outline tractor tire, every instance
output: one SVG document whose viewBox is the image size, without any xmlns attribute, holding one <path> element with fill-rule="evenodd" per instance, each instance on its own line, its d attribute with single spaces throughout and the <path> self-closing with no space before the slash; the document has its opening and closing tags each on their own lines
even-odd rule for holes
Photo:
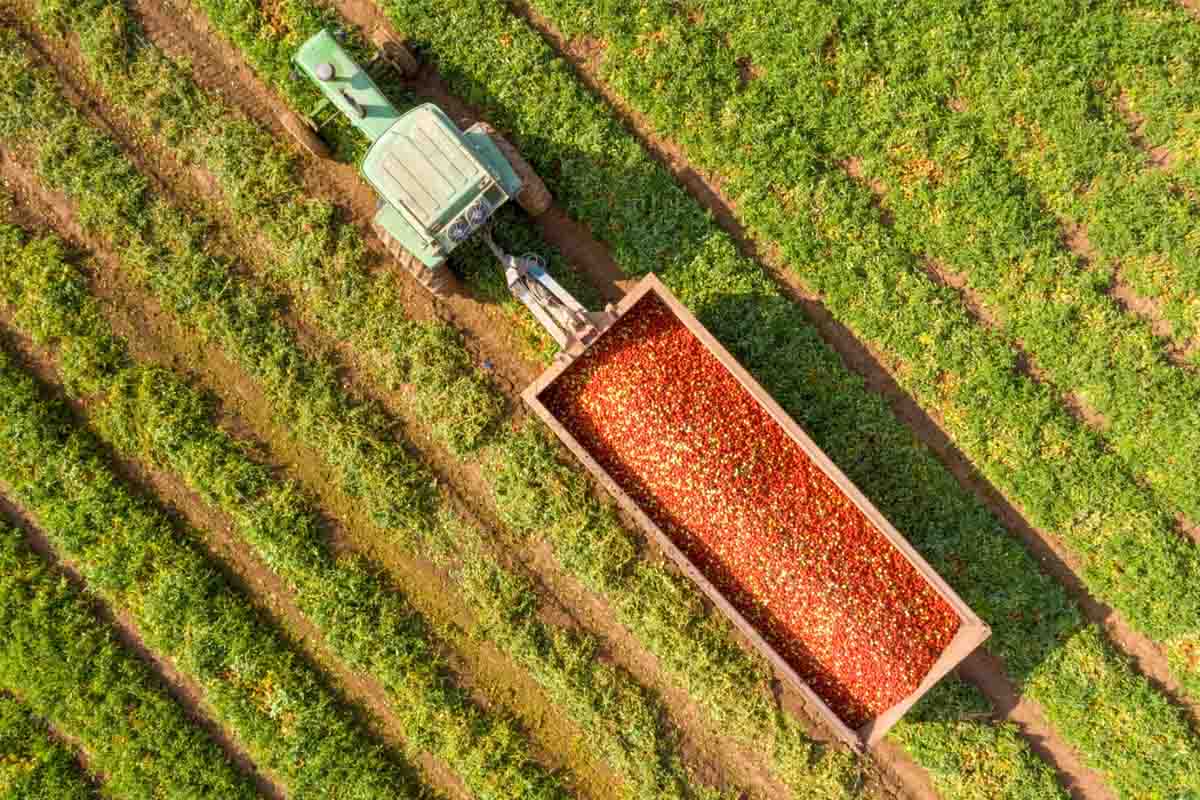
<svg viewBox="0 0 1200 800">
<path fill-rule="evenodd" d="M 419 70 L 419 63 L 411 51 L 404 42 L 392 36 L 386 29 L 379 27 L 374 30 L 371 37 L 372 44 L 378 49 L 384 59 L 396 69 L 403 78 L 413 78 Z"/>
<path fill-rule="evenodd" d="M 292 112 L 285 112 L 278 117 L 281 125 L 302 148 L 319 159 L 326 159 L 331 157 L 332 153 L 331 148 L 307 122 Z"/>
<path fill-rule="evenodd" d="M 429 268 L 414 255 L 406 250 L 381 227 L 373 223 L 372 226 L 376 234 L 399 265 L 412 276 L 435 297 L 445 298 L 457 293 L 457 279 L 447 265 L 434 269 Z"/>
<path fill-rule="evenodd" d="M 544 182 L 514 146 L 486 122 L 480 122 L 476 125 L 492 139 L 510 164 L 522 182 L 522 187 L 516 198 L 519 205 L 532 217 L 538 217 L 552 206 L 553 199 Z"/>
</svg>

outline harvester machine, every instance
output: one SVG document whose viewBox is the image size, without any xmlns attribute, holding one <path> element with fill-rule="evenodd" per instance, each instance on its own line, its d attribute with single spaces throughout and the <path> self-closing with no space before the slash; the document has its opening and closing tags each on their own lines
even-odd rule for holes
<svg viewBox="0 0 1200 800">
<path fill-rule="evenodd" d="M 377 198 L 372 227 L 394 258 L 436 297 L 453 293 L 456 282 L 447 262 L 450 253 L 474 236 L 481 235 L 506 272 L 509 289 L 547 329 L 565 353 L 583 348 L 615 318 L 611 310 L 588 312 L 546 271 L 544 261 L 536 255 L 513 256 L 505 252 L 492 237 L 492 220 L 500 207 L 514 199 L 532 218 L 544 213 L 552 202 L 546 186 L 515 147 L 486 123 L 478 122 L 462 131 L 439 106 L 427 102 L 401 114 L 388 99 L 370 73 L 383 80 L 382 71 L 389 70 L 401 81 L 415 78 L 419 66 L 409 47 L 380 30 L 372 39 L 376 54 L 362 67 L 350 56 L 335 33 L 325 29 L 307 40 L 292 57 L 294 73 L 317 85 L 323 97 L 307 115 L 289 115 L 281 120 L 284 128 L 311 154 L 328 158 L 332 151 L 321 135 L 321 129 L 340 113 L 371 142 L 358 169 L 374 190 Z"/>
</svg>

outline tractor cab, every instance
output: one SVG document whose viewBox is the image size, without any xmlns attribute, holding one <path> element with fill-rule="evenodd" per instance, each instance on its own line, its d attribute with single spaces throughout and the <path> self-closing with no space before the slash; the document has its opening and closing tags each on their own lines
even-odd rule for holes
<svg viewBox="0 0 1200 800">
<path fill-rule="evenodd" d="M 395 124 L 372 144 L 359 169 L 382 200 L 375 221 L 427 266 L 438 267 L 450 252 L 488 222 L 497 209 L 520 192 L 522 182 L 486 131 L 475 126 L 462 133 L 437 105 L 423 104 L 401 116 Z"/>
<path fill-rule="evenodd" d="M 528 308 L 564 349 L 585 345 L 614 318 L 611 311 L 589 313 L 546 272 L 544 263 L 537 256 L 514 257 L 503 251 L 491 237 L 488 224 L 497 210 L 512 198 L 532 217 L 544 213 L 552 202 L 547 188 L 516 148 L 486 123 L 478 122 L 462 131 L 440 107 L 428 102 L 401 114 L 378 87 L 369 70 L 392 67 L 401 78 L 415 78 L 419 65 L 406 46 L 380 30 L 371 38 L 378 52 L 362 68 L 343 48 L 336 35 L 324 29 L 306 41 L 292 57 L 295 73 L 317 85 L 323 97 L 307 116 L 287 115 L 281 121 L 285 129 L 306 149 L 319 157 L 329 157 L 330 149 L 320 135 L 321 128 L 340 113 L 371 142 L 358 170 L 378 195 L 372 227 L 394 258 L 435 295 L 449 295 L 455 280 L 445 261 L 452 251 L 479 231 L 505 270 L 510 292 Z"/>
</svg>

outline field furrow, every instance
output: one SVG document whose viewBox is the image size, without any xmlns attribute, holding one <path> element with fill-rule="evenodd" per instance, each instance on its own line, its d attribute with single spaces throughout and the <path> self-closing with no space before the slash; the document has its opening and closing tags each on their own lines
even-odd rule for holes
<svg viewBox="0 0 1200 800">
<path fill-rule="evenodd" d="M 84 772 L 74 753 L 51 732 L 44 723 L 33 715 L 26 706 L 11 695 L 0 691 L 0 789 L 5 797 L 26 800 L 90 800 L 101 796 L 92 778 Z"/>
<path fill-rule="evenodd" d="M 0 544 L 4 565 L 0 596 L 5 636 L 0 654 L 0 684 L 20 697 L 24 706 L 45 720 L 81 751 L 89 772 L 102 777 L 105 795 L 132 798 L 180 798 L 207 795 L 234 798 L 283 797 L 276 787 L 264 780 L 256 785 L 207 734 L 208 720 L 199 725 L 185 710 L 173 686 L 163 687 L 163 679 L 122 640 L 113 634 L 102 609 L 94 609 L 73 581 L 49 567 L 23 540 L 19 529 L 0 523 Z"/>
<path fill-rule="evenodd" d="M 324 527 L 302 489 L 291 483 L 272 481 L 269 469 L 247 457 L 244 447 L 210 422 L 208 401 L 167 371 L 124 363 L 92 400 L 96 428 L 120 450 L 168 469 L 225 517 L 220 521 L 255 546 L 262 561 L 288 580 L 288 587 L 266 586 L 274 604 L 284 592 L 319 625 L 302 632 L 315 639 L 332 630 L 335 652 L 346 653 L 346 646 L 337 644 L 337 625 L 350 623 L 361 638 L 402 642 L 400 627 L 410 628 L 404 657 L 426 670 L 436 670 L 439 657 L 418 639 L 420 620 L 395 620 L 398 603 L 381 600 L 382 587 L 372 587 L 373 574 L 345 558 L 335 567 L 296 563 L 325 551 Z M 626 676 L 594 658 L 595 643 L 579 630 L 544 623 L 536 617 L 536 601 L 527 583 L 494 564 L 476 534 L 461 521 L 432 519 L 446 562 L 453 551 L 463 563 L 439 589 L 450 594 L 457 587 L 483 622 L 460 621 L 492 640 L 546 687 L 551 701 L 568 707 L 590 737 L 608 742 L 602 750 L 622 775 L 644 792 L 665 794 L 670 783 L 658 770 L 672 770 L 671 754 L 660 737 L 654 703 Z M 55 340 L 62 353 L 125 350 L 102 326 L 63 327 L 61 321 L 94 316 L 66 306 L 88 292 L 81 275 L 59 260 L 50 271 L 67 291 L 53 292 L 28 268 L 10 281 L 11 298 L 27 327 Z M 420 677 L 402 674 L 384 653 L 369 663 L 361 656 L 347 659 L 358 668 L 383 677 L 392 698 L 383 705 L 410 703 Z M 72 359 L 64 362 L 66 384 L 86 383 L 73 373 L 106 365 Z M 640 734 L 621 752 L 609 725 L 628 737 L 633 730 Z M 25 253 L 38 254 L 54 249 L 42 239 L 24 245 Z M 427 739 L 437 731 L 414 731 L 416 739 Z M 337 609 L 354 595 L 354 610 Z M 430 708 L 454 708 L 448 701 Z"/>
</svg>

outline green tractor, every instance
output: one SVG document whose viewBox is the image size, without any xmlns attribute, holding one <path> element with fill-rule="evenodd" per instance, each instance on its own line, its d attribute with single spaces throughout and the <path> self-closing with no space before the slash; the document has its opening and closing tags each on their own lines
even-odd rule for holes
<svg viewBox="0 0 1200 800">
<path fill-rule="evenodd" d="M 371 142 L 359 170 L 378 195 L 373 228 L 397 260 L 436 296 L 451 294 L 455 280 L 446 262 L 450 252 L 479 232 L 507 268 L 514 263 L 524 278 L 531 270 L 544 272 L 537 257 L 514 258 L 504 253 L 490 237 L 489 223 L 502 205 L 512 198 L 532 217 L 547 211 L 552 199 L 543 182 L 516 149 L 486 123 L 477 123 L 463 132 L 438 106 L 428 102 L 401 114 L 381 91 L 367 70 L 391 68 L 403 79 L 414 77 L 419 65 L 409 49 L 380 30 L 372 39 L 377 52 L 364 68 L 354 61 L 331 32 L 325 29 L 308 39 L 291 58 L 296 74 L 308 78 L 321 90 L 323 98 L 307 116 L 285 116 L 283 126 L 306 150 L 319 157 L 329 157 L 330 149 L 320 134 L 321 127 L 340 113 Z M 564 294 L 556 283 L 551 295 L 561 300 Z"/>
</svg>

